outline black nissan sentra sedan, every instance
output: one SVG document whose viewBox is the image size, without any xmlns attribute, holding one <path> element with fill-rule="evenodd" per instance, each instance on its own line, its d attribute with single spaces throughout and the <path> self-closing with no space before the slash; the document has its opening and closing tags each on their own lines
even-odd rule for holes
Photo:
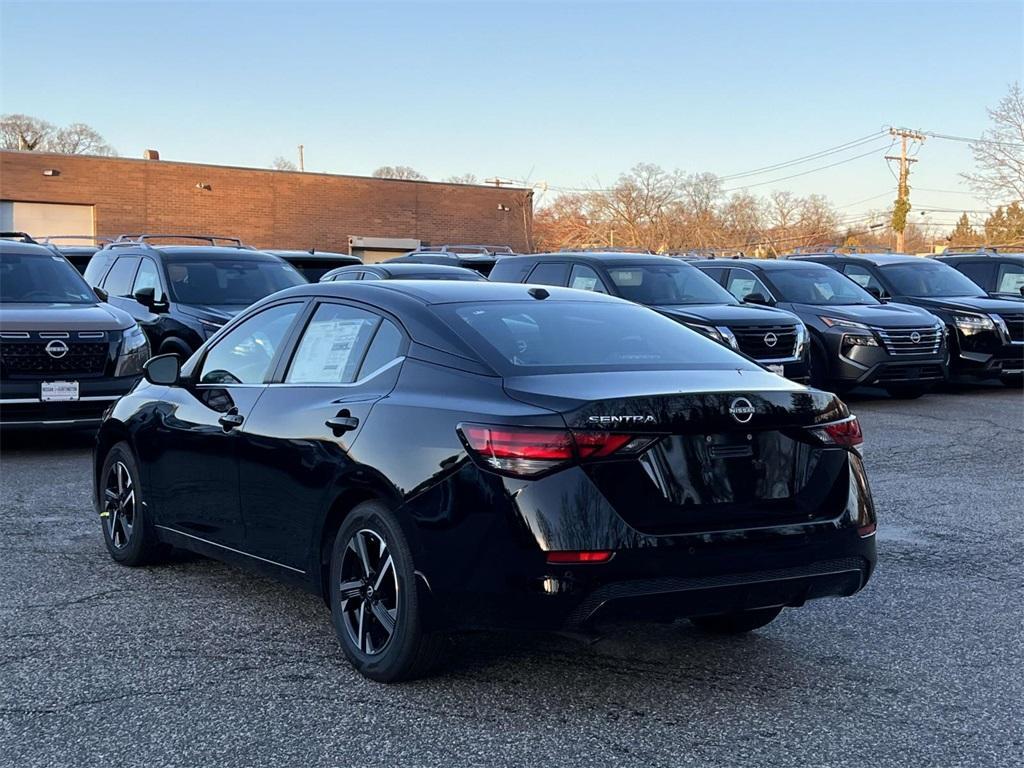
<svg viewBox="0 0 1024 768">
<path fill-rule="evenodd" d="M 875 513 L 859 450 L 862 432 L 856 419 L 836 396 L 790 382 L 657 312 L 616 298 L 567 289 L 459 281 L 356 281 L 305 285 L 278 292 L 235 317 L 182 366 L 177 355 L 157 356 L 147 363 L 144 382 L 115 405 L 100 429 L 95 456 L 96 499 L 107 549 L 125 566 L 153 562 L 171 545 L 244 564 L 301 585 L 325 598 L 344 652 L 359 671 L 377 681 L 396 681 L 428 673 L 439 656 L 445 632 L 479 628 L 570 628 L 625 614 L 650 619 L 688 617 L 708 631 L 743 633 L 812 598 L 854 595 L 869 579 L 875 563 Z"/>
</svg>

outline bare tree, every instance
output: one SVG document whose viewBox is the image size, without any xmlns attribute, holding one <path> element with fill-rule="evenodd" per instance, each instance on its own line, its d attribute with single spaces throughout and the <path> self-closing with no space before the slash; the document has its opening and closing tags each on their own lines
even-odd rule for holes
<svg viewBox="0 0 1024 768">
<path fill-rule="evenodd" d="M 276 156 L 272 163 L 272 168 L 281 171 L 297 171 L 297 165 L 292 161 L 282 156 Z"/>
<path fill-rule="evenodd" d="M 45 120 L 22 114 L 4 114 L 0 120 L 0 148 L 11 150 L 25 150 L 29 151 L 42 150 L 45 143 L 54 134 L 55 126 Z"/>
<path fill-rule="evenodd" d="M 372 176 L 378 178 L 382 178 L 406 180 L 425 180 L 428 178 L 409 166 L 382 166 L 373 171 Z"/>
<path fill-rule="evenodd" d="M 478 179 L 472 172 L 460 175 L 455 175 L 447 177 L 443 181 L 447 183 L 473 185 L 479 183 Z"/>
<path fill-rule="evenodd" d="M 106 156 L 116 156 L 116 152 L 103 138 L 96 130 L 83 123 L 74 123 L 58 130 L 44 143 L 47 151 L 63 154 L 80 154 Z"/>
<path fill-rule="evenodd" d="M 976 173 L 962 174 L 972 188 L 992 203 L 1024 200 L 1024 96 L 1018 82 L 1011 85 L 1008 93 L 995 108 L 987 110 L 993 126 L 982 133 L 981 140 L 970 145 L 977 168 Z"/>
</svg>

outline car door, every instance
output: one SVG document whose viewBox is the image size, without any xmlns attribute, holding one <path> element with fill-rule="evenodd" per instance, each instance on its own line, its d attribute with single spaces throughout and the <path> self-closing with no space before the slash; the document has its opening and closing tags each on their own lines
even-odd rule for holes
<svg viewBox="0 0 1024 768">
<path fill-rule="evenodd" d="M 276 304 L 245 319 L 216 338 L 197 365 L 191 381 L 167 390 L 166 401 L 143 449 L 149 457 L 151 491 L 158 500 L 158 523 L 190 536 L 238 550 L 245 539 L 238 490 L 238 428 L 245 423 L 263 392 L 293 326 L 305 305 L 304 300 Z"/>
<path fill-rule="evenodd" d="M 320 536 L 318 526 L 331 501 L 343 493 L 358 463 L 349 454 L 375 403 L 394 389 L 406 345 L 405 335 L 395 321 L 380 314 L 341 301 L 325 300 L 316 305 L 294 346 L 294 350 L 238 432 L 240 495 L 247 533 L 246 552 L 298 571 L 309 570 L 312 541 Z"/>
</svg>

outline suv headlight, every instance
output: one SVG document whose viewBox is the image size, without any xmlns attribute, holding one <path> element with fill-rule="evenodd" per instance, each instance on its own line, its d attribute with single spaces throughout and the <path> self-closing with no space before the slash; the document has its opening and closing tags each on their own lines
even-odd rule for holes
<svg viewBox="0 0 1024 768">
<path fill-rule="evenodd" d="M 795 357 L 801 357 L 803 354 L 809 339 L 809 334 L 806 327 L 803 322 L 798 322 L 796 329 L 796 342 Z"/>
<path fill-rule="evenodd" d="M 124 332 L 115 371 L 116 377 L 136 375 L 141 374 L 143 365 L 150 358 L 150 348 L 147 338 L 142 330 L 137 324 Z"/>
<path fill-rule="evenodd" d="M 733 332 L 728 327 L 722 326 L 717 326 L 715 329 L 723 341 L 731 348 L 735 350 L 739 350 L 738 342 Z"/>
<path fill-rule="evenodd" d="M 867 325 L 849 320 L 838 318 L 834 318 L 827 316 L 819 316 L 822 321 L 826 326 L 831 327 L 852 328 L 867 331 L 869 330 Z"/>
<path fill-rule="evenodd" d="M 725 344 L 725 341 L 722 335 L 716 327 L 694 323 L 685 323 L 686 326 L 695 331 L 699 332 L 717 342 Z"/>
<path fill-rule="evenodd" d="M 965 335 L 971 335 L 982 332 L 988 331 L 992 331 L 995 327 L 993 320 L 987 315 L 969 313 L 955 313 L 953 317 L 958 330 Z"/>
</svg>

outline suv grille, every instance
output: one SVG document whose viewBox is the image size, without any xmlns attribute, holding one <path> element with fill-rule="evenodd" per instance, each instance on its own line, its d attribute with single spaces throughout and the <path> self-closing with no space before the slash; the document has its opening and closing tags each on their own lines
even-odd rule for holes
<svg viewBox="0 0 1024 768">
<path fill-rule="evenodd" d="M 755 326 L 729 327 L 736 338 L 740 350 L 751 357 L 760 360 L 790 358 L 795 356 L 797 335 L 796 327 L 791 325 L 759 325 Z"/>
<path fill-rule="evenodd" d="M 106 341 L 94 342 L 84 342 L 68 339 L 57 339 L 67 347 L 67 353 L 57 359 L 46 351 L 46 346 L 56 339 L 31 339 L 22 341 L 0 340 L 0 370 L 5 375 L 40 375 L 59 373 L 64 374 L 95 375 L 104 373 L 108 358 L 109 345 Z"/>
<path fill-rule="evenodd" d="M 1024 314 L 1000 314 L 1000 316 L 1005 323 L 1009 332 L 1010 337 L 1013 342 L 1024 342 Z"/>
<path fill-rule="evenodd" d="M 926 327 L 904 328 L 875 328 L 874 330 L 882 340 L 887 351 L 892 355 L 907 355 L 936 354 L 941 346 L 943 331 L 941 327 L 933 326 Z"/>
</svg>

